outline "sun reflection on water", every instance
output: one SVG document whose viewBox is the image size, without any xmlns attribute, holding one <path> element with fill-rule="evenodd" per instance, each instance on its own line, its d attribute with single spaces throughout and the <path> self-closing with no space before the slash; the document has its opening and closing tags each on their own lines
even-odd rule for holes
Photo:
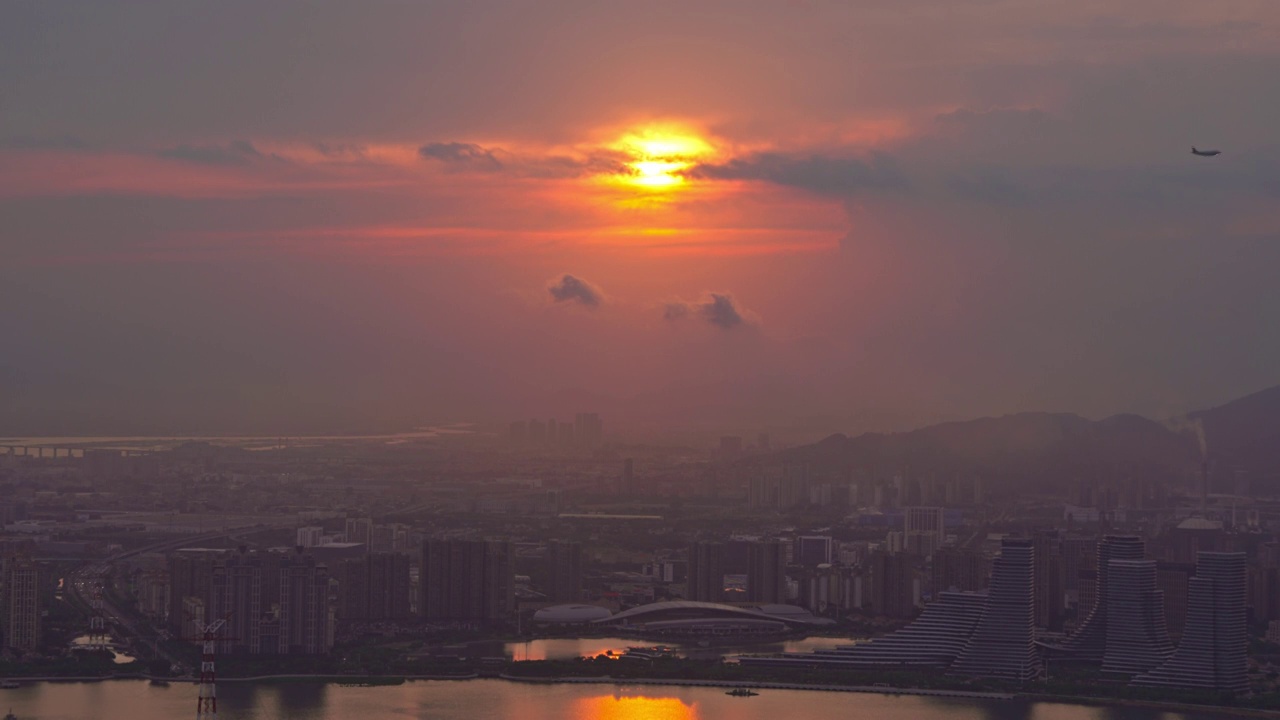
<svg viewBox="0 0 1280 720">
<path fill-rule="evenodd" d="M 695 720 L 697 716 L 694 706 L 687 704 L 678 698 L 659 698 L 636 696 L 602 696 L 578 700 L 574 705 L 571 717 L 575 720 Z"/>
</svg>

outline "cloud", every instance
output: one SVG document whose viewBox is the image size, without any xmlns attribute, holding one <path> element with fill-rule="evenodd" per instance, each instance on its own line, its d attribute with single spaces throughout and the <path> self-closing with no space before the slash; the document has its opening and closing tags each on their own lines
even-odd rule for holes
<svg viewBox="0 0 1280 720">
<path fill-rule="evenodd" d="M 474 143 L 450 141 L 429 143 L 420 147 L 418 152 L 421 157 L 443 163 L 452 170 L 488 173 L 501 173 L 515 177 L 543 179 L 558 179 L 627 172 L 627 157 L 620 152 L 606 149 L 597 149 L 574 155 L 540 152 L 536 149 L 511 149 L 488 148 Z"/>
<path fill-rule="evenodd" d="M 704 164 L 696 167 L 689 173 L 694 177 L 725 180 L 756 180 L 799 189 L 823 195 L 845 196 L 860 192 L 883 192 L 902 191 L 910 188 L 910 183 L 891 156 L 876 153 L 868 160 L 852 157 L 834 156 L 818 153 L 802 156 L 768 152 L 733 159 L 723 164 Z"/>
<path fill-rule="evenodd" d="M 574 302 L 593 310 L 599 307 L 604 299 L 604 295 L 600 288 L 587 281 L 566 273 L 554 281 L 547 287 L 554 303 Z"/>
<path fill-rule="evenodd" d="M 220 145 L 216 144 L 201 145 L 181 144 L 176 147 L 159 151 L 157 155 L 164 158 L 209 165 L 245 165 L 265 157 L 249 141 L 239 140 Z"/>
<path fill-rule="evenodd" d="M 474 143 L 454 142 L 438 142 L 424 145 L 419 148 L 419 153 L 423 158 L 438 160 L 451 167 L 488 172 L 496 172 L 502 170 L 504 165 L 492 151 Z"/>
<path fill-rule="evenodd" d="M 724 293 L 709 292 L 701 301 L 690 301 L 678 300 L 666 303 L 663 309 L 664 320 L 676 321 L 691 317 L 697 317 L 717 327 L 728 330 L 744 325 L 747 321 L 730 294 Z"/>
</svg>

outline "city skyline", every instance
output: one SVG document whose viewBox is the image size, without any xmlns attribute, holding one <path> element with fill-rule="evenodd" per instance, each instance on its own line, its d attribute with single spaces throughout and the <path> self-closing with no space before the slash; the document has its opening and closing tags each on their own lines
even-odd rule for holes
<svg viewBox="0 0 1280 720">
<path fill-rule="evenodd" d="M 883 720 L 1009 715 L 1063 719 L 1180 713 L 1210 720 L 1280 709 L 1280 85 L 1280 1 L 718 0 L 604 3 L 581 0 L 224 0 L 20 1 L 0 4 L 0 690 L 12 703 L 5 720 L 295 717 L 747 720 L 828 716 Z"/>
</svg>

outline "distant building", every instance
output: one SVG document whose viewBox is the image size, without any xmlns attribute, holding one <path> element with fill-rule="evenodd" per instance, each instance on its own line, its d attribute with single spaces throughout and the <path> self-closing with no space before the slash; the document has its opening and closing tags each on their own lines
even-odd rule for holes
<svg viewBox="0 0 1280 720">
<path fill-rule="evenodd" d="M 951 674 L 998 678 L 1019 682 L 1031 681 L 1041 676 L 1042 666 L 1035 643 L 1034 622 L 1034 546 L 1030 539 L 1006 538 L 1001 542 L 1001 555 L 994 560 L 987 602 L 972 636 L 950 670 Z"/>
<path fill-rule="evenodd" d="M 719 451 L 722 456 L 729 457 L 735 456 L 741 454 L 743 447 L 743 439 L 739 436 L 722 436 L 719 440 Z"/>
<path fill-rule="evenodd" d="M 346 542 L 351 543 L 361 543 L 368 548 L 372 545 L 373 521 L 369 518 L 346 518 L 345 525 Z"/>
<path fill-rule="evenodd" d="M 581 544 L 575 542 L 553 541 L 547 544 L 545 557 L 547 584 L 546 591 L 547 599 L 552 602 L 573 603 L 581 601 L 583 568 Z"/>
<path fill-rule="evenodd" d="M 5 605 L 5 646 L 15 650 L 34 650 L 40 648 L 42 641 L 41 572 L 38 564 L 29 557 L 22 555 L 4 559 Z"/>
<path fill-rule="evenodd" d="M 217 559 L 224 551 L 202 550 L 182 550 L 168 556 L 167 563 L 170 584 L 168 622 L 170 630 L 181 637 L 190 638 L 198 637 L 200 633 L 192 633 L 188 616 L 189 611 L 187 599 L 197 599 L 200 603 L 201 613 L 205 612 L 205 603 L 211 597 L 213 572 Z"/>
<path fill-rule="evenodd" d="M 410 581 L 411 581 L 409 556 L 401 553 L 382 552 L 370 554 L 361 558 L 343 560 L 337 568 L 338 592 L 337 618 L 344 620 L 375 621 L 408 619 L 411 615 Z"/>
<path fill-rule="evenodd" d="M 201 636 L 200 625 L 207 620 L 224 617 L 227 623 L 218 650 L 224 653 L 247 654 L 325 654 L 332 648 L 334 637 L 334 609 L 330 595 L 328 567 L 310 553 L 250 552 L 243 548 L 235 551 L 207 550 L 184 550 L 173 553 L 167 559 L 168 624 L 180 638 L 193 639 Z"/>
<path fill-rule="evenodd" d="M 546 427 L 541 420 L 533 419 L 528 422 L 527 429 L 527 438 L 530 443 L 536 445 L 543 445 L 546 441 Z"/>
<path fill-rule="evenodd" d="M 1201 552 L 1198 556 L 1195 575 L 1189 582 L 1187 618 L 1181 641 L 1176 651 L 1168 661 L 1151 671 L 1135 677 L 1132 684 L 1185 689 L 1199 689 L 1243 694 L 1248 691 L 1246 606 L 1247 600 L 1247 563 L 1245 554 L 1238 552 Z"/>
<path fill-rule="evenodd" d="M 829 536 L 800 536 L 795 539 L 793 556 L 797 564 L 812 566 L 831 563 L 833 559 L 833 539 Z"/>
<path fill-rule="evenodd" d="M 932 555 L 932 589 L 935 594 L 946 591 L 978 591 L 987 588 L 988 562 L 983 552 L 965 548 L 940 548 Z"/>
<path fill-rule="evenodd" d="M 579 413 L 575 416 L 574 433 L 577 444 L 586 448 L 597 448 L 603 443 L 603 426 L 600 416 L 596 413 Z"/>
<path fill-rule="evenodd" d="M 910 617 L 916 609 L 919 592 L 915 569 L 917 560 L 916 556 L 904 553 L 895 554 L 879 551 L 872 554 L 867 561 L 866 587 L 863 598 L 871 612 L 877 615 L 899 618 Z"/>
<path fill-rule="evenodd" d="M 1175 651 L 1167 630 L 1163 612 L 1163 594 L 1157 587 L 1157 563 L 1153 560 L 1136 560 L 1114 559 L 1109 562 L 1107 610 L 1108 614 L 1105 650 L 1102 665 L 1103 672 L 1133 676 L 1150 670 L 1164 663 Z"/>
<path fill-rule="evenodd" d="M 324 528 L 316 526 L 299 527 L 296 532 L 296 547 L 309 548 L 322 544 L 322 539 L 324 535 Z"/>
<path fill-rule="evenodd" d="M 1063 616 L 1065 609 L 1065 566 L 1062 556 L 1061 540 L 1056 531 L 1042 531 L 1035 534 L 1035 618 L 1036 627 L 1053 631 L 1061 631 L 1063 624 Z"/>
<path fill-rule="evenodd" d="M 1057 649 L 1078 658 L 1101 662 L 1106 651 L 1108 621 L 1110 617 L 1108 609 L 1109 593 L 1110 561 L 1118 559 L 1129 560 L 1143 560 L 1145 549 L 1142 539 L 1134 536 L 1107 535 L 1097 547 L 1096 590 L 1091 594 L 1096 598 L 1085 620 L 1069 638 Z M 1081 590 L 1082 608 L 1086 593 Z"/>
<path fill-rule="evenodd" d="M 986 606 L 987 598 L 985 594 L 944 592 L 913 621 L 902 629 L 867 642 L 807 653 L 788 653 L 779 657 L 749 656 L 739 659 L 743 665 L 780 667 L 793 666 L 829 669 L 888 669 L 939 670 L 948 668 L 970 641 Z"/>
<path fill-rule="evenodd" d="M 909 534 L 914 532 L 935 534 L 938 538 L 940 543 L 945 536 L 945 515 L 942 507 L 906 507 L 903 514 L 904 522 L 903 529 L 905 533 Z"/>
<path fill-rule="evenodd" d="M 1195 573 L 1195 565 L 1190 563 L 1170 563 L 1162 561 L 1157 564 L 1157 586 L 1162 592 L 1165 620 L 1171 638 L 1175 641 L 1181 638 L 1186 620 L 1189 584 L 1189 580 Z"/>
<path fill-rule="evenodd" d="M 775 540 L 757 542 L 751 545 L 747 581 L 747 602 L 778 604 L 784 603 L 787 598 L 786 558 L 783 544 Z"/>
<path fill-rule="evenodd" d="M 635 495 L 638 489 L 635 484 L 634 461 L 632 458 L 625 458 L 623 462 L 623 469 L 621 485 L 621 490 L 624 494 Z"/>
<path fill-rule="evenodd" d="M 510 543 L 497 541 L 445 540 L 430 539 L 424 542 L 420 567 L 420 613 L 427 621 L 458 621 L 487 624 L 505 621 L 514 607 L 514 553 Z"/>
<path fill-rule="evenodd" d="M 721 602 L 724 595 L 725 555 L 725 544 L 717 542 L 698 541 L 692 544 L 688 552 L 687 589 L 685 599 L 704 602 Z"/>
<path fill-rule="evenodd" d="M 314 557 L 307 555 L 288 555 L 281 560 L 280 571 L 278 646 L 280 654 L 326 654 L 332 648 L 334 640 L 334 614 L 329 599 L 329 573 L 326 566 L 317 564 Z"/>
</svg>

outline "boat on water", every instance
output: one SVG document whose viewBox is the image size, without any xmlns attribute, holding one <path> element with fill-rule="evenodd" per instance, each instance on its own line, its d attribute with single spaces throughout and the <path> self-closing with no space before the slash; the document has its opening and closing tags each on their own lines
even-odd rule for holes
<svg viewBox="0 0 1280 720">
<path fill-rule="evenodd" d="M 760 694 L 747 688 L 739 687 L 726 692 L 726 695 L 737 697 L 752 697 Z"/>
<path fill-rule="evenodd" d="M 13 714 L 11 710 L 5 715 L 4 720 L 17 720 L 17 717 Z"/>
<path fill-rule="evenodd" d="M 152 678 L 149 683 L 153 686 L 163 687 L 167 687 L 170 685 L 169 681 L 159 678 Z"/>
<path fill-rule="evenodd" d="M 4 680 L 0 682 L 0 689 L 16 689 L 21 687 L 20 683 L 14 680 Z"/>
</svg>

